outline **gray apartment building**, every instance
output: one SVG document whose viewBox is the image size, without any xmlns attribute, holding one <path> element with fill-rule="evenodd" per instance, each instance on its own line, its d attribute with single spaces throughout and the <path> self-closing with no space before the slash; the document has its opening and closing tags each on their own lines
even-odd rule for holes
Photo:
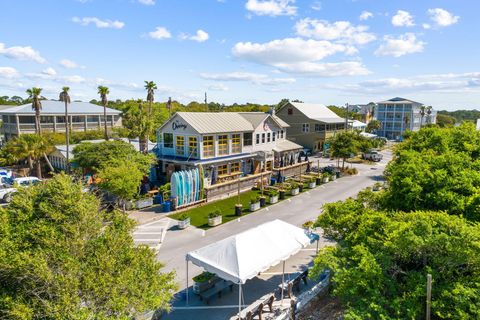
<svg viewBox="0 0 480 320">
<path fill-rule="evenodd" d="M 403 140 L 403 134 L 406 130 L 417 131 L 423 126 L 427 124 L 436 124 L 436 111 L 430 108 L 424 106 L 424 104 L 403 98 L 397 97 L 389 100 L 378 102 L 376 108 L 375 119 L 381 122 L 381 128 L 375 132 L 378 135 L 388 139 L 399 140 Z M 423 110 L 424 114 L 422 117 L 422 111 Z"/>
<path fill-rule="evenodd" d="M 2 126 L 0 132 L 4 136 L 7 141 L 16 136 L 27 133 L 35 133 L 35 113 L 30 103 L 18 106 L 0 106 L 0 115 L 2 122 Z M 68 105 L 69 122 L 72 131 L 81 131 L 94 130 L 103 128 L 104 122 L 104 110 L 102 106 L 86 102 L 73 102 Z M 65 107 L 64 102 L 51 100 L 41 100 L 42 106 L 40 122 L 41 128 L 43 132 L 65 132 Z M 121 111 L 107 108 L 107 124 L 108 128 L 118 127 L 121 126 Z"/>
<path fill-rule="evenodd" d="M 301 103 L 295 102 L 289 102 L 282 106 L 276 113 L 278 117 L 287 123 L 290 127 L 287 132 L 287 139 L 293 141 L 314 152 L 320 151 L 324 150 L 326 140 L 336 134 L 336 132 L 345 130 L 345 119 L 340 117 L 324 105 L 320 104 Z"/>
</svg>

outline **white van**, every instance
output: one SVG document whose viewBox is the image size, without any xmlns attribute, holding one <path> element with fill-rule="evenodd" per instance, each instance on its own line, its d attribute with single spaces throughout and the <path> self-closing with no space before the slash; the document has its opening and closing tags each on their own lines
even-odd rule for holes
<svg viewBox="0 0 480 320">
<path fill-rule="evenodd" d="M 12 195 L 17 191 L 16 187 L 18 186 L 27 187 L 34 185 L 35 185 L 41 182 L 41 180 L 36 177 L 19 177 L 21 178 L 17 178 L 13 179 L 13 185 L 9 185 L 3 184 L 0 188 L 0 200 L 1 200 L 5 203 L 9 203 L 12 199 Z"/>
</svg>

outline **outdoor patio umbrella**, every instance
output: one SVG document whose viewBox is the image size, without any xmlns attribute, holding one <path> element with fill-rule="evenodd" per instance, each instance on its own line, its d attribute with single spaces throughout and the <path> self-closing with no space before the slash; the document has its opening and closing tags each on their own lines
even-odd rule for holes
<svg viewBox="0 0 480 320">
<path fill-rule="evenodd" d="M 284 165 L 284 159 L 283 155 L 280 159 L 280 167 L 283 167 Z"/>
</svg>

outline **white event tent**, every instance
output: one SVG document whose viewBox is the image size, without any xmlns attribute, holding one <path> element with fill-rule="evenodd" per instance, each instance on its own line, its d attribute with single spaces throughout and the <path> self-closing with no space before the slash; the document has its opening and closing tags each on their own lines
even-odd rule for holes
<svg viewBox="0 0 480 320">
<path fill-rule="evenodd" d="M 221 278 L 232 282 L 239 285 L 239 313 L 241 306 L 241 287 L 246 281 L 255 277 L 260 273 L 281 262 L 287 260 L 290 256 L 294 255 L 314 240 L 318 240 L 318 236 L 309 234 L 303 229 L 280 220 L 275 220 L 263 224 L 238 234 L 232 236 L 199 249 L 190 252 L 186 255 L 187 265 L 187 305 L 188 303 L 188 263 L 189 261 L 209 272 L 217 274 Z M 284 274 L 281 279 L 284 281 Z"/>
</svg>

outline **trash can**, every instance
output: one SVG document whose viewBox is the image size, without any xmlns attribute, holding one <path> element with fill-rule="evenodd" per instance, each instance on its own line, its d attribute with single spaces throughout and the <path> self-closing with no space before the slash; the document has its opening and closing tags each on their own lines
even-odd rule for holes
<svg viewBox="0 0 480 320">
<path fill-rule="evenodd" d="M 162 204 L 163 200 L 163 196 L 160 194 L 156 194 L 158 195 L 155 195 L 153 202 L 154 200 L 154 204 Z"/>
<path fill-rule="evenodd" d="M 277 178 L 272 177 L 270 183 L 271 186 L 275 185 L 277 180 L 275 179 Z"/>
<path fill-rule="evenodd" d="M 340 178 L 341 174 L 340 170 L 339 172 L 338 170 L 336 173 L 336 178 Z"/>
<path fill-rule="evenodd" d="M 170 212 L 171 210 L 171 202 L 169 201 L 165 201 L 164 203 L 163 201 L 162 208 L 163 210 L 161 211 L 166 212 Z"/>
</svg>

